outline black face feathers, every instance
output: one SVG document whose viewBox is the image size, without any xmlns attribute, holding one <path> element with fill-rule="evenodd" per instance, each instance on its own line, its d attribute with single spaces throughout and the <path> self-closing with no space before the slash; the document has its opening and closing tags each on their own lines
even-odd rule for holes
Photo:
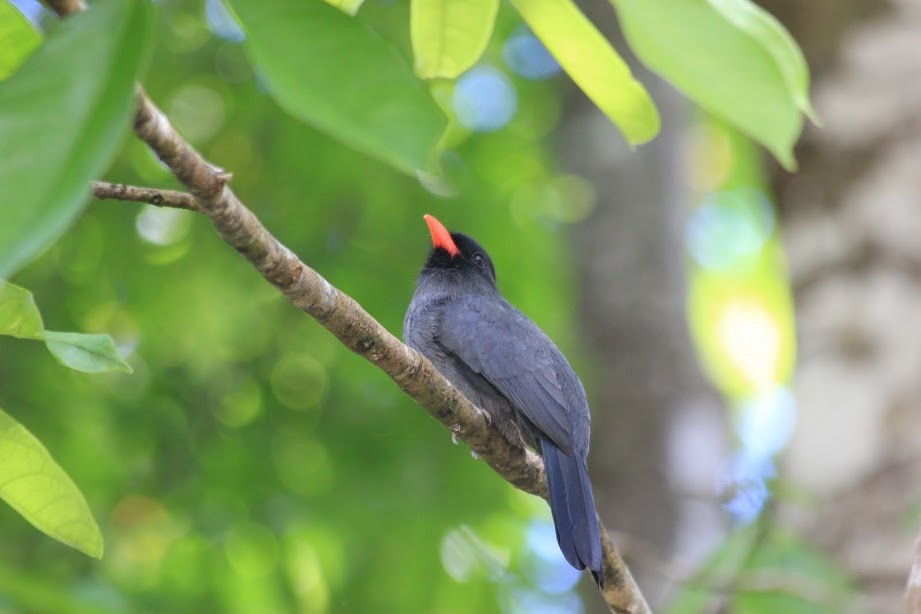
<svg viewBox="0 0 921 614">
<path fill-rule="evenodd" d="M 463 273 L 480 275 L 486 278 L 495 287 L 497 283 L 495 268 L 489 256 L 483 247 L 470 237 L 462 233 L 451 233 L 451 237 L 459 251 L 457 255 L 452 255 L 445 249 L 441 247 L 433 247 L 422 270 L 453 270 Z"/>
</svg>

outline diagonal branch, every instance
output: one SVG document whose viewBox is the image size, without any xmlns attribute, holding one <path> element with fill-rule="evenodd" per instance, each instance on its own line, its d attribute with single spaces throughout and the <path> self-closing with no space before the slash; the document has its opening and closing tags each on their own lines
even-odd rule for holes
<svg viewBox="0 0 921 614">
<path fill-rule="evenodd" d="M 220 236 L 240 253 L 258 272 L 293 304 L 307 313 L 337 337 L 346 347 L 363 357 L 390 376 L 398 386 L 432 416 L 458 436 L 503 478 L 519 489 L 546 499 L 547 489 L 542 460 L 536 453 L 508 443 L 487 420 L 486 415 L 455 389 L 425 358 L 400 342 L 349 296 L 338 290 L 273 237 L 227 185 L 231 175 L 209 163 L 182 138 L 159 108 L 137 87 L 134 131 L 168 167 L 177 179 L 189 189 L 197 210 L 209 218 Z M 605 586 L 602 595 L 613 612 L 633 614 L 649 612 L 649 608 L 610 538 L 602 526 Z M 53 9 L 63 17 L 82 8 L 82 0 L 47 0 Z M 165 192 L 124 186 L 125 195 L 130 194 L 145 202 Z M 106 190 L 106 184 L 96 184 L 93 191 Z M 183 193 L 170 193 L 186 203 Z M 120 198 L 110 190 L 111 197 Z"/>
</svg>

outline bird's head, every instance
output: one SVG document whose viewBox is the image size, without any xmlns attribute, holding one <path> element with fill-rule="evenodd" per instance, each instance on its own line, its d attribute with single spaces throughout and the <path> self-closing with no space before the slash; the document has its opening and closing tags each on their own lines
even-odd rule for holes
<svg viewBox="0 0 921 614">
<path fill-rule="evenodd" d="M 451 233 L 434 217 L 427 214 L 424 218 L 429 228 L 432 240 L 432 249 L 423 268 L 423 275 L 427 272 L 443 272 L 460 283 L 464 280 L 469 280 L 473 283 L 486 281 L 491 288 L 497 288 L 496 273 L 493 263 L 483 247 L 470 237 L 462 233 Z"/>
</svg>

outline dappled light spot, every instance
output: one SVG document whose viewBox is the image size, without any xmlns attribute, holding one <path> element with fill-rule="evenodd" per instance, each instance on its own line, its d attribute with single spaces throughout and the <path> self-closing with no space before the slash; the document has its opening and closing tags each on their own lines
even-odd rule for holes
<svg viewBox="0 0 921 614">
<path fill-rule="evenodd" d="M 774 215 L 768 199 L 760 190 L 746 188 L 709 194 L 703 198 L 700 205 L 692 212 L 688 221 L 686 238 L 687 248 L 697 264 L 705 269 L 726 270 L 749 266 L 752 258 L 760 252 L 773 232 L 775 225 Z"/>
<path fill-rule="evenodd" d="M 197 12 L 177 12 L 167 21 L 169 46 L 171 52 L 178 54 L 189 53 L 198 49 L 208 42 L 212 34 Z"/>
<path fill-rule="evenodd" d="M 322 612 L 327 610 L 329 599 L 329 589 L 320 559 L 315 549 L 306 539 L 297 538 L 286 543 L 286 552 L 285 569 L 298 602 L 304 612 Z"/>
<path fill-rule="evenodd" d="M 761 304 L 747 299 L 739 298 L 728 302 L 720 313 L 716 314 L 717 322 L 716 334 L 728 357 L 744 378 L 756 389 L 771 385 L 779 373 L 781 365 L 782 336 L 778 323 L 771 313 Z"/>
<path fill-rule="evenodd" d="M 188 83 L 175 91 L 167 106 L 170 118 L 175 127 L 193 144 L 199 144 L 207 141 L 214 137 L 223 126 L 225 118 L 225 102 L 222 96 L 212 88 L 200 83 Z"/>
<path fill-rule="evenodd" d="M 279 562 L 279 545 L 277 537 L 273 531 L 259 523 L 252 522 L 233 526 L 224 539 L 224 551 L 231 568 L 240 575 L 252 577 L 262 577 L 267 575 L 275 569 Z"/>
<path fill-rule="evenodd" d="M 140 238 L 148 243 L 159 246 L 168 246 L 179 242 L 187 235 L 191 224 L 191 217 L 188 213 L 181 210 L 157 207 L 152 205 L 145 205 L 136 216 L 135 223 L 136 230 Z"/>
<path fill-rule="evenodd" d="M 272 391 L 279 402 L 292 409 L 303 410 L 317 406 L 326 396 L 328 385 L 328 378 L 325 367 L 311 355 L 306 354 L 289 354 L 284 356 L 275 364 L 270 377 Z"/>
<path fill-rule="evenodd" d="M 473 68 L 457 80 L 453 96 L 453 106 L 459 122 L 468 129 L 479 132 L 491 132 L 501 129 L 514 117 L 518 107 L 517 95 L 511 82 L 503 72 L 493 67 L 482 65 Z"/>
<path fill-rule="evenodd" d="M 254 379 L 245 376 L 241 378 L 237 376 L 234 380 L 234 387 L 221 399 L 214 405 L 213 410 L 216 418 L 222 423 L 231 427 L 241 427 L 250 423 L 263 412 L 263 404 L 261 390 L 258 384 Z"/>
<path fill-rule="evenodd" d="M 558 63 L 539 40 L 524 27 L 510 37 L 503 47 L 503 57 L 507 65 L 517 74 L 530 79 L 544 79 L 559 73 L 561 69 Z"/>
<path fill-rule="evenodd" d="M 137 578 L 143 573 L 151 583 L 154 579 L 154 575 L 171 545 L 187 531 L 186 523 L 178 521 L 170 515 L 162 503 L 146 496 L 137 494 L 124 496 L 114 507 L 111 516 L 112 529 L 109 533 L 109 555 L 104 559 L 118 573 Z"/>
</svg>

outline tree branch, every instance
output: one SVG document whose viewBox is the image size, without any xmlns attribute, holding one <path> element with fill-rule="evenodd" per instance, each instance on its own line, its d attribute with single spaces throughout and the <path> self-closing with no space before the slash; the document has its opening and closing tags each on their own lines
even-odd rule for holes
<svg viewBox="0 0 921 614">
<path fill-rule="evenodd" d="M 162 112 L 138 85 L 134 130 L 190 192 L 196 204 L 195 209 L 209 218 L 224 241 L 233 247 L 269 282 L 296 306 L 311 316 L 332 333 L 347 347 L 386 373 L 409 396 L 431 415 L 459 437 L 503 478 L 519 489 L 546 499 L 548 495 L 542 459 L 532 451 L 511 444 L 486 420 L 486 415 L 455 389 L 425 358 L 402 343 L 382 326 L 354 300 L 334 287 L 272 236 L 227 185 L 231 175 L 209 163 L 182 138 Z M 605 584 L 602 594 L 611 611 L 628 614 L 648 613 L 650 609 L 605 530 L 601 525 Z M 49 4 L 63 17 L 81 8 L 81 0 L 48 0 Z M 126 193 L 143 194 L 145 189 L 124 187 Z M 152 197 L 159 191 L 147 191 Z"/>
<path fill-rule="evenodd" d="M 133 202 L 142 202 L 157 206 L 191 210 L 198 211 L 197 203 L 192 195 L 184 192 L 141 187 L 97 181 L 92 183 L 92 193 L 95 198 L 102 200 L 110 199 Z"/>
</svg>

